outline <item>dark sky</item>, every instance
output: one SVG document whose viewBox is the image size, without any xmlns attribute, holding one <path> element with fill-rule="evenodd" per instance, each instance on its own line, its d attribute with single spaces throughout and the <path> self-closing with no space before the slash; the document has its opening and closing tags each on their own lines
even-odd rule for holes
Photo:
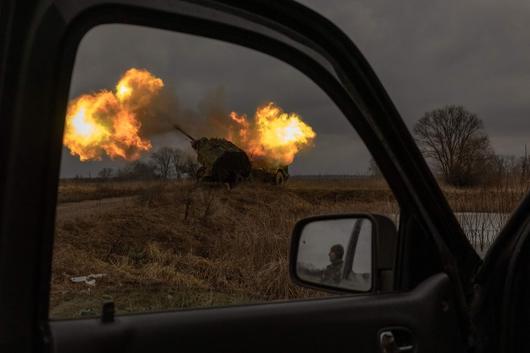
<svg viewBox="0 0 530 353">
<path fill-rule="evenodd" d="M 425 112 L 447 104 L 463 105 L 482 119 L 497 153 L 521 155 L 528 140 L 530 108 L 530 2 L 524 0 L 512 1 L 473 0 L 463 1 L 391 1 L 371 0 L 367 1 L 309 0 L 304 3 L 331 19 L 348 34 L 368 59 L 410 128 Z"/>
<path fill-rule="evenodd" d="M 332 20 L 348 34 L 369 60 L 410 128 L 425 112 L 447 104 L 462 105 L 482 118 L 497 153 L 521 155 L 527 142 L 530 112 L 530 69 L 530 27 L 527 20 L 530 16 L 530 3 L 523 1 L 412 1 L 402 2 L 388 1 L 307 0 L 301 1 Z M 152 29 L 120 25 L 104 25 L 91 30 L 81 42 L 75 65 L 70 97 L 104 88 L 112 89 L 123 72 L 130 67 L 145 68 L 164 80 L 169 95 L 179 108 L 178 116 L 190 124 L 189 116 L 199 116 L 212 105 L 252 115 L 258 105 L 272 99 L 286 110 L 298 112 L 317 132 L 315 146 L 297 157 L 290 170 L 294 174 L 342 174 L 363 173 L 367 170 L 369 155 L 359 138 L 330 100 L 315 85 L 294 69 L 275 59 L 248 49 L 212 40 Z M 81 162 L 64 151 L 61 173 L 62 177 L 95 174 L 102 168 L 121 166 L 115 161 Z M 154 148 L 165 145 L 188 147 L 187 142 L 175 133 L 151 136 Z M 194 126 L 187 127 L 198 132 L 204 121 L 197 120 Z"/>
</svg>

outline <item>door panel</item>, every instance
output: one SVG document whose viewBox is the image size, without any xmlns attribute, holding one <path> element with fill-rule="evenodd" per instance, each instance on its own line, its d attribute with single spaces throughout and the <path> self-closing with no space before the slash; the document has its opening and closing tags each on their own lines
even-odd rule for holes
<svg viewBox="0 0 530 353">
<path fill-rule="evenodd" d="M 527 335 L 529 326 L 528 316 L 529 310 L 528 300 L 530 271 L 529 265 L 530 251 L 530 224 L 529 220 L 530 200 L 528 193 L 523 201 L 512 215 L 486 255 L 484 264 L 478 270 L 474 282 L 475 294 L 472 307 L 472 317 L 477 333 L 477 351 L 486 353 L 493 352 L 524 352 L 528 351 Z"/>
<path fill-rule="evenodd" d="M 291 349 L 301 352 L 379 352 L 379 333 L 388 329 L 399 334 L 401 329 L 411 333 L 411 343 L 418 352 L 463 352 L 459 334 L 450 280 L 445 274 L 438 274 L 426 280 L 411 292 L 370 296 L 355 296 L 339 298 L 244 306 L 233 308 L 208 309 L 141 315 L 120 316 L 110 323 L 103 323 L 98 319 L 50 322 L 50 326 L 53 339 L 53 352 L 59 353 L 76 352 L 80 353 L 105 352 L 250 352 L 267 352 Z"/>
<path fill-rule="evenodd" d="M 319 15 L 292 1 L 274 2 L 255 0 L 145 2 L 132 0 L 109 4 L 103 1 L 34 1 L 35 15 L 27 25 L 28 31 L 14 36 L 17 60 L 11 60 L 9 71 L 17 74 L 4 79 L 0 87 L 17 88 L 13 97 L 2 101 L 7 139 L 0 155 L 7 174 L 0 181 L 2 200 L 0 232 L 0 343 L 12 352 L 42 351 L 43 345 L 51 339 L 51 352 L 121 352 L 228 351 L 232 352 L 279 351 L 291 348 L 301 351 L 339 351 L 378 352 L 378 331 L 396 328 L 395 335 L 401 334 L 400 327 L 410 331 L 419 352 L 455 352 L 464 350 L 467 311 L 465 292 L 471 288 L 469 279 L 480 262 L 459 226 L 405 125 L 368 64 L 350 40 L 337 28 Z M 421 232 L 438 251 L 447 274 L 434 275 L 409 292 L 216 309 L 117 317 L 114 323 L 101 323 L 97 320 L 48 322 L 48 302 L 58 174 L 65 110 L 76 47 L 83 34 L 97 24 L 114 22 L 145 25 L 206 36 L 246 46 L 274 56 L 299 69 L 325 91 L 353 125 L 374 157 L 399 202 L 402 212 L 419 225 L 414 231 Z M 407 268 L 399 267 L 403 259 L 398 259 L 396 271 L 415 271 L 425 264 L 408 262 Z M 402 230 L 399 249 L 408 246 L 404 239 L 410 237 Z M 15 9 L 16 14 L 34 13 L 20 6 Z M 413 244 L 409 248 L 417 253 L 424 250 Z"/>
</svg>

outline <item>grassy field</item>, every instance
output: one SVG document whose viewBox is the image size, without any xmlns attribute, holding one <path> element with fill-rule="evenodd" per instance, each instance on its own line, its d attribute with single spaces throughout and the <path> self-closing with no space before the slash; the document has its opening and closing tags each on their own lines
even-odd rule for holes
<svg viewBox="0 0 530 353">
<path fill-rule="evenodd" d="M 282 187 L 260 184 L 243 184 L 232 190 L 219 186 L 196 185 L 192 183 L 171 181 L 165 182 L 65 182 L 60 185 L 54 258 L 51 309 L 51 317 L 74 317 L 97 314 L 103 300 L 113 298 L 120 313 L 240 303 L 248 303 L 305 297 L 323 294 L 291 286 L 287 272 L 287 254 L 292 227 L 298 219 L 317 214 L 370 211 L 392 214 L 397 212 L 397 207 L 390 192 L 384 182 L 361 180 L 293 180 Z M 70 277 L 104 272 L 105 277 L 98 279 L 95 286 L 71 282 Z M 102 203 L 106 198 L 120 198 L 116 203 Z M 94 200 L 103 200 L 94 207 Z"/>
<path fill-rule="evenodd" d="M 123 313 L 260 302 L 319 296 L 324 294 L 291 285 L 288 277 L 287 258 L 291 229 L 298 219 L 312 215 L 354 212 L 373 212 L 394 215 L 400 212 L 392 194 L 383 180 L 371 178 L 321 179 L 293 178 L 283 187 L 254 183 L 244 183 L 231 190 L 221 186 L 198 185 L 188 182 L 67 181 L 60 184 L 55 240 L 50 317 L 55 318 L 71 318 L 98 315 L 103 301 L 111 299 L 116 303 L 117 311 Z M 460 211 L 503 212 L 514 208 L 524 191 L 520 189 L 490 188 L 464 190 L 444 188 L 454 209 Z M 106 274 L 93 285 L 71 282 L 70 277 L 91 274 Z"/>
</svg>

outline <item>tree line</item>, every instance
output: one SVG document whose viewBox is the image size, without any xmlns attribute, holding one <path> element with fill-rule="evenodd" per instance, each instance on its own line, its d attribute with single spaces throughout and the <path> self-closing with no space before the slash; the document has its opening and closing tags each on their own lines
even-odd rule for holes
<svg viewBox="0 0 530 353">
<path fill-rule="evenodd" d="M 103 179 L 108 179 L 112 178 L 121 179 L 171 179 L 169 178 L 181 179 L 185 177 L 195 178 L 199 165 L 194 156 L 189 154 L 178 148 L 162 147 L 150 154 L 146 160 L 140 160 L 129 163 L 123 167 L 115 169 L 111 168 L 103 168 L 98 173 L 98 178 Z"/>
<path fill-rule="evenodd" d="M 465 187 L 474 186 L 485 183 L 496 182 L 504 178 L 519 178 L 525 181 L 529 175 L 529 161 L 526 155 L 522 157 L 508 156 L 503 156 L 496 154 L 484 129 L 483 122 L 477 115 L 466 110 L 463 106 L 449 105 L 427 112 L 416 122 L 412 132 L 421 151 L 432 167 L 434 172 L 447 184 L 457 187 Z M 118 169 L 104 168 L 98 172 L 98 177 L 102 179 L 116 178 L 121 179 L 164 179 L 190 177 L 195 178 L 199 165 L 194 156 L 178 148 L 162 147 L 150 154 L 147 160 L 138 160 Z M 375 176 L 380 176 L 379 169 L 372 158 L 369 168 L 369 173 Z"/>
<path fill-rule="evenodd" d="M 449 105 L 427 112 L 418 120 L 413 129 L 413 134 L 421 151 L 436 173 L 446 184 L 458 187 L 467 187 L 492 182 L 496 182 L 504 178 L 520 178 L 525 181 L 528 176 L 528 158 L 525 153 L 524 157 L 504 156 L 496 154 L 491 144 L 489 137 L 485 132 L 483 122 L 477 115 L 466 110 L 463 106 Z M 373 175 L 379 175 L 380 171 L 372 159 L 368 171 Z"/>
</svg>

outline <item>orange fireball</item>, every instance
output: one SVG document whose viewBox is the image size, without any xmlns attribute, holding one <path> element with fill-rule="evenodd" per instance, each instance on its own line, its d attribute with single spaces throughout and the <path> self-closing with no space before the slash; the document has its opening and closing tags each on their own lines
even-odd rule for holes
<svg viewBox="0 0 530 353">
<path fill-rule="evenodd" d="M 95 93 L 83 95 L 71 101 L 68 105 L 63 143 L 69 150 L 72 155 L 78 156 L 81 161 L 94 160 L 100 160 L 104 154 L 113 158 L 122 158 L 128 160 L 137 160 L 143 152 L 151 148 L 150 141 L 140 135 L 141 125 L 138 116 L 151 102 L 154 97 L 163 87 L 163 81 L 147 71 L 133 68 L 125 72 L 118 83 L 115 92 L 105 90 Z"/>
<path fill-rule="evenodd" d="M 230 116 L 234 124 L 233 128 L 229 130 L 227 138 L 246 151 L 249 155 L 254 165 L 265 165 L 269 166 L 274 165 L 278 166 L 291 164 L 297 153 L 306 148 L 311 146 L 316 134 L 313 129 L 309 125 L 305 123 L 299 115 L 295 113 L 287 113 L 274 103 L 270 102 L 257 109 L 252 124 L 248 119 L 246 115 L 242 115 L 232 112 Z"/>
</svg>

